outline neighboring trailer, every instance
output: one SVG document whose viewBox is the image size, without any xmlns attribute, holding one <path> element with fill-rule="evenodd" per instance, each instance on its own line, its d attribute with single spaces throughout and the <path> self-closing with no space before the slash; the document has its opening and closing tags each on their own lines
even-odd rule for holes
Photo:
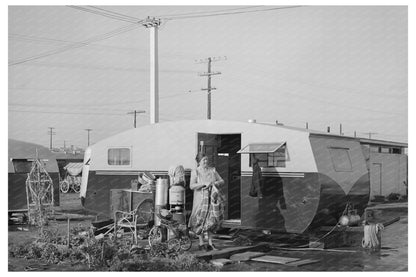
<svg viewBox="0 0 416 277">
<path fill-rule="evenodd" d="M 8 208 L 9 212 L 16 211 L 22 211 L 27 210 L 26 181 L 32 165 L 32 161 L 36 158 L 36 152 L 37 150 L 39 159 L 44 160 L 45 168 L 53 181 L 54 191 L 54 202 L 55 206 L 59 206 L 59 172 L 57 162 L 54 156 L 49 149 L 40 145 L 9 139 L 8 142 Z"/>
<path fill-rule="evenodd" d="M 371 188 L 370 199 L 372 199 L 376 196 L 382 196 L 386 197 L 393 193 L 403 195 L 407 195 L 408 171 L 408 157 L 405 153 L 407 148 L 407 144 L 394 142 L 376 140 L 360 139 L 365 157 L 367 161 L 367 166 L 370 171 Z"/>
<path fill-rule="evenodd" d="M 86 209 L 94 211 L 105 217 L 110 217 L 110 189 L 121 188 L 129 188 L 131 180 L 137 178 L 138 172 L 149 171 L 157 176 L 166 177 L 169 167 L 180 164 L 186 168 L 188 185 L 190 170 L 196 167 L 194 158 L 198 151 L 203 151 L 209 155 L 219 173 L 225 180 L 224 191 L 227 197 L 226 216 L 226 224 L 239 228 L 269 229 L 281 232 L 302 233 L 319 226 L 335 224 L 350 202 L 361 214 L 369 201 L 370 183 L 366 162 L 358 139 L 314 133 L 304 129 L 294 128 L 278 125 L 208 120 L 192 120 L 148 125 L 127 131 L 98 142 L 87 149 L 84 159 L 83 180 L 81 190 L 82 203 Z M 250 161 L 252 154 L 262 158 L 262 198 L 249 196 L 252 172 Z M 187 188 L 187 204 L 192 203 L 192 192 Z"/>
</svg>

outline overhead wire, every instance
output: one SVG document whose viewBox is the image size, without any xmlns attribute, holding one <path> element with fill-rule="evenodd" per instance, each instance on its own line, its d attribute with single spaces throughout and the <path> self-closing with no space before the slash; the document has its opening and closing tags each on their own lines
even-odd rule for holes
<svg viewBox="0 0 416 277">
<path fill-rule="evenodd" d="M 30 61 L 49 56 L 67 51 L 78 48 L 86 46 L 94 42 L 101 41 L 130 31 L 140 26 L 136 24 L 129 24 L 116 29 L 109 32 L 92 37 L 83 41 L 74 43 L 70 45 L 47 52 L 36 55 L 15 61 L 9 62 L 9 66 L 12 66 L 24 63 Z"/>
<path fill-rule="evenodd" d="M 9 33 L 9 39 L 23 41 L 31 43 L 36 42 L 34 43 L 51 44 L 56 44 L 63 45 L 61 44 L 67 45 L 77 43 L 73 41 L 72 41 L 57 39 L 48 38 L 44 37 L 40 37 L 29 35 L 25 35 L 13 33 Z M 98 44 L 91 44 L 88 46 L 90 46 L 109 49 L 113 50 L 117 50 L 130 51 L 130 52 L 139 50 L 137 48 L 129 47 L 112 46 L 108 45 Z"/>
<path fill-rule="evenodd" d="M 34 111 L 20 110 L 16 110 L 10 109 L 7 111 L 11 112 L 30 113 L 34 113 L 53 114 L 62 114 L 81 115 L 112 115 L 125 116 L 125 114 L 109 113 L 97 113 L 79 112 L 71 112 L 53 111 Z"/>
<path fill-rule="evenodd" d="M 273 8 L 261 9 L 246 11 L 227 12 L 221 13 L 216 13 L 201 15 L 180 16 L 162 17 L 159 19 L 170 20 L 175 20 L 182 19 L 197 18 L 208 17 L 219 16 L 228 15 L 241 14 L 258 12 L 262 12 L 275 10 L 290 9 L 303 7 L 305 6 L 287 6 L 283 7 L 279 7 Z"/>
<path fill-rule="evenodd" d="M 138 23 L 142 21 L 141 19 L 135 18 L 132 19 L 124 15 L 122 16 L 117 15 L 109 13 L 105 13 L 103 12 L 90 9 L 80 6 L 68 5 L 67 7 L 75 9 L 82 11 L 87 12 L 98 15 L 117 20 L 132 23 Z"/>
<path fill-rule="evenodd" d="M 142 103 L 148 101 L 148 99 L 140 99 L 142 100 L 135 101 L 117 102 L 119 103 L 103 104 L 90 105 L 84 104 L 72 104 L 67 106 L 67 107 L 61 105 L 59 106 L 65 108 L 84 107 L 90 107 L 109 106 L 116 105 L 133 104 Z M 37 105 L 20 103 L 9 103 L 9 106 L 14 106 L 35 107 L 50 107 L 50 105 L 44 105 L 46 104 L 41 105 Z M 178 93 L 165 96 L 161 97 L 159 97 L 160 100 L 177 97 L 191 95 L 188 93 L 184 92 L 182 93 Z M 123 110 L 116 110 L 119 111 L 125 111 Z"/>
<path fill-rule="evenodd" d="M 279 96 L 282 97 L 288 97 L 292 96 L 297 97 L 301 99 L 311 101 L 318 102 L 326 104 L 330 104 L 332 106 L 338 106 L 347 108 L 351 109 L 369 111 L 369 112 L 386 114 L 400 116 L 406 116 L 406 114 L 400 113 L 391 112 L 379 110 L 370 109 L 368 108 L 359 106 L 343 104 L 339 102 L 330 101 L 306 95 L 307 94 L 302 94 L 291 91 L 285 91 L 285 93 Z M 257 88 L 261 87 L 265 88 L 266 91 L 269 91 L 274 93 L 277 91 L 270 88 L 266 85 L 263 83 L 257 83 L 256 86 Z M 241 78 L 229 77 L 229 79 L 233 79 L 239 81 L 239 83 L 242 79 Z M 245 96 L 252 97 L 257 96 L 255 95 L 251 95 L 245 94 Z"/>
<path fill-rule="evenodd" d="M 159 18 L 169 16 L 179 16 L 190 15 L 205 14 L 210 13 L 225 12 L 233 10 L 251 9 L 253 8 L 264 7 L 261 5 L 257 6 L 253 6 L 237 8 L 223 9 L 219 10 L 203 11 L 197 12 L 193 12 L 177 14 L 164 14 L 155 16 L 153 17 Z"/>
<path fill-rule="evenodd" d="M 105 9 L 95 6 L 90 5 L 87 7 L 89 7 L 99 10 L 112 14 L 114 14 L 114 15 L 123 17 L 128 18 L 132 20 L 138 20 L 140 21 L 141 19 L 134 17 L 124 14 L 113 11 L 112 11 Z"/>
</svg>

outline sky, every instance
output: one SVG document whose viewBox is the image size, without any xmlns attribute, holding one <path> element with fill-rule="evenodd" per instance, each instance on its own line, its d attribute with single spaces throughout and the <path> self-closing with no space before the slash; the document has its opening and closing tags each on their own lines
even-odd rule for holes
<svg viewBox="0 0 416 277">
<path fill-rule="evenodd" d="M 74 145 L 80 147 L 87 146 L 87 129 L 91 129 L 90 144 L 133 127 L 133 115 L 126 114 L 134 109 L 147 111 L 137 116 L 137 126 L 150 125 L 149 112 L 149 29 L 131 22 L 151 17 L 161 18 L 162 24 L 159 29 L 159 74 L 160 122 L 206 118 L 207 94 L 200 89 L 207 87 L 207 79 L 197 74 L 207 71 L 207 64 L 199 62 L 209 57 L 219 57 L 218 61 L 212 63 L 212 70 L 222 72 L 212 77 L 212 86 L 216 88 L 212 95 L 212 119 L 220 120 L 270 122 L 278 121 L 286 125 L 304 128 L 307 122 L 310 129 L 325 131 L 329 125 L 332 133 L 338 134 L 341 123 L 344 135 L 366 137 L 372 132 L 372 138 L 404 142 L 408 141 L 408 19 L 407 6 L 305 6 L 276 9 L 284 6 L 52 6 L 8 6 L 8 137 L 49 146 L 48 127 L 54 127 L 53 147 Z"/>
</svg>

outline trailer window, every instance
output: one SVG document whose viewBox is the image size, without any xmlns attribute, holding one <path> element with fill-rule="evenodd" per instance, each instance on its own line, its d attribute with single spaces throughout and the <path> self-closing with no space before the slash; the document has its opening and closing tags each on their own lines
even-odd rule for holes
<svg viewBox="0 0 416 277">
<path fill-rule="evenodd" d="M 13 159 L 12 162 L 14 167 L 15 173 L 29 173 L 31 169 L 32 165 L 32 161 L 29 161 L 25 159 Z"/>
<path fill-rule="evenodd" d="M 111 165 L 130 165 L 130 149 L 128 148 L 110 148 L 112 149 L 108 149 L 108 164 Z"/>
<path fill-rule="evenodd" d="M 332 161 L 335 171 L 340 172 L 347 172 L 352 171 L 352 165 L 349 153 L 349 149 L 347 148 L 329 148 L 330 153 Z"/>
<path fill-rule="evenodd" d="M 270 153 L 254 153 L 250 155 L 250 168 L 252 163 L 251 161 L 253 157 L 257 157 L 258 161 L 260 167 L 286 167 L 287 153 L 286 149 L 286 145 L 282 145 L 276 152 Z"/>
</svg>

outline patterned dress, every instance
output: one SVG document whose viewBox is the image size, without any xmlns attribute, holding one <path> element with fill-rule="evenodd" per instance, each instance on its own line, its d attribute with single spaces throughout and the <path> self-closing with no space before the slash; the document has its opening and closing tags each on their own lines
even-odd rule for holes
<svg viewBox="0 0 416 277">
<path fill-rule="evenodd" d="M 212 182 L 223 184 L 224 182 L 220 175 L 216 172 L 215 168 L 209 168 L 205 170 L 198 168 L 191 172 L 190 188 L 194 190 L 194 195 L 192 211 L 188 226 L 198 235 L 206 231 L 213 231 L 218 228 L 223 218 L 224 210 L 224 202 L 225 200 L 223 195 L 217 187 L 196 189 L 195 186 L 199 186 L 203 184 L 208 184 Z"/>
</svg>

